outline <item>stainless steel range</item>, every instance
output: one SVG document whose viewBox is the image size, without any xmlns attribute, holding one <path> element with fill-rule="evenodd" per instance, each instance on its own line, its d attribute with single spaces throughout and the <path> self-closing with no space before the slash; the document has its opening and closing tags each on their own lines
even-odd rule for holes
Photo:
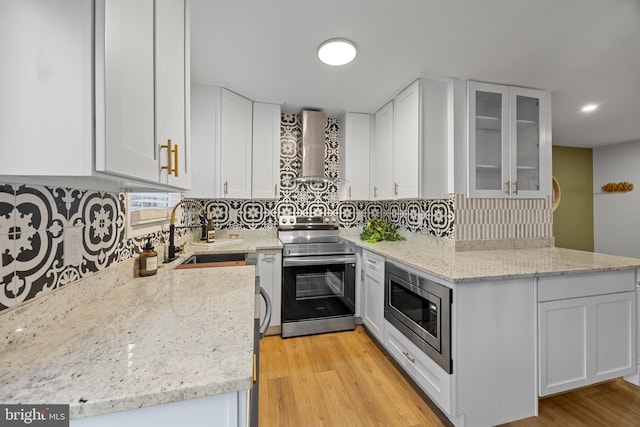
<svg viewBox="0 0 640 427">
<path fill-rule="evenodd" d="M 278 236 L 283 245 L 282 294 L 282 337 L 288 337 L 346 330 L 353 330 L 355 326 L 355 244 L 339 237 L 337 218 L 329 216 L 281 216 L 279 220 Z"/>
</svg>

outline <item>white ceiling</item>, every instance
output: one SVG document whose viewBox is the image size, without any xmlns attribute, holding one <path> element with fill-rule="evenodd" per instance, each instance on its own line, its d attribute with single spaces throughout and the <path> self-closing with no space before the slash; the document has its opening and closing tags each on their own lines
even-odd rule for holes
<svg viewBox="0 0 640 427">
<path fill-rule="evenodd" d="M 436 75 L 545 89 L 552 92 L 553 145 L 589 147 L 640 140 L 640 0 L 239 0 L 192 0 L 192 81 L 224 86 L 253 100 L 282 102 L 284 112 L 297 112 L 304 107 L 324 109 L 331 117 L 345 111 L 373 112 L 419 75 Z M 329 67 L 316 60 L 316 49 L 323 40 L 336 37 L 350 38 L 358 47 L 358 56 L 353 63 L 340 67 Z M 602 104 L 598 110 L 588 115 L 580 112 L 581 106 L 590 102 Z"/>
</svg>

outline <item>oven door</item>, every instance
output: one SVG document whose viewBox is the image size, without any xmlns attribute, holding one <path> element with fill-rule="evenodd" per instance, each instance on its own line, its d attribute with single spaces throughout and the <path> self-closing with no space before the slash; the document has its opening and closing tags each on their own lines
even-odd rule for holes
<svg viewBox="0 0 640 427">
<path fill-rule="evenodd" d="M 353 316 L 355 312 L 355 256 L 313 256 L 287 257 L 283 258 L 282 297 L 282 320 L 285 322 L 343 316 Z"/>
</svg>

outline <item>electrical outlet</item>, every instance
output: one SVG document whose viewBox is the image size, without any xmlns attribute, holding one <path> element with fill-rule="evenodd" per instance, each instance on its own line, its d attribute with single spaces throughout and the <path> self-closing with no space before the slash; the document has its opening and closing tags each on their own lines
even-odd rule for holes
<svg viewBox="0 0 640 427">
<path fill-rule="evenodd" d="M 65 228 L 63 235 L 63 258 L 65 266 L 76 266 L 81 264 L 83 258 L 82 255 L 82 227 L 73 227 L 69 228 Z"/>
</svg>

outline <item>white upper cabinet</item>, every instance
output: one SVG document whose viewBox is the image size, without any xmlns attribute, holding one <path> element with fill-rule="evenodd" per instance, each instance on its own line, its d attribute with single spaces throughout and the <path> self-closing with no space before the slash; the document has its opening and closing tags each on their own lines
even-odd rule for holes
<svg viewBox="0 0 640 427">
<path fill-rule="evenodd" d="M 191 86 L 192 134 L 193 184 L 188 196 L 197 198 L 262 199 L 276 199 L 279 193 L 280 134 L 281 106 L 277 104 L 254 102 L 229 90 L 215 86 L 195 84 Z"/>
<path fill-rule="evenodd" d="M 388 104 L 376 113 L 374 150 L 372 156 L 372 175 L 374 179 L 374 199 L 446 198 L 453 190 L 453 81 L 449 79 L 427 78 L 417 80 L 401 92 Z"/>
<path fill-rule="evenodd" d="M 104 103 L 104 115 L 97 113 L 96 126 L 96 170 L 158 183 L 179 189 L 189 188 L 191 184 L 189 173 L 190 148 L 186 125 L 189 113 L 187 92 L 189 71 L 188 42 L 188 4 L 183 0 L 138 0 L 134 2 L 123 0 L 110 0 L 96 3 L 96 34 L 105 37 L 96 39 L 96 74 L 104 76 L 104 93 L 96 92 L 96 110 Z M 104 63 L 99 53 L 104 48 Z M 104 7 L 104 19 L 100 18 Z"/>
<path fill-rule="evenodd" d="M 97 19 L 97 33 L 104 36 L 103 40 L 96 39 L 96 49 L 104 48 L 104 58 L 96 54 L 96 73 L 104 77 L 104 94 L 98 91 L 96 101 L 100 106 L 104 103 L 104 114 L 97 114 L 96 144 L 97 170 L 152 181 L 159 181 L 158 156 L 154 134 L 155 113 L 154 96 L 154 0 L 131 1 L 123 0 L 110 0 L 104 2 L 104 20 Z M 104 30 L 99 29 L 100 25 L 104 25 Z M 101 8 L 96 8 L 99 16 Z"/>
<path fill-rule="evenodd" d="M 253 109 L 252 173 L 252 199 L 277 199 L 279 195 L 280 169 L 280 136 L 281 106 L 277 104 L 254 102 Z"/>
<path fill-rule="evenodd" d="M 394 148 L 393 141 L 394 133 L 393 129 L 394 125 L 394 106 L 392 100 L 375 113 L 375 117 L 373 146 L 371 152 L 371 180 L 372 190 L 371 192 L 372 200 L 388 200 L 393 198 L 393 164 Z"/>
<path fill-rule="evenodd" d="M 156 144 L 160 151 L 160 164 L 167 165 L 171 156 L 172 172 L 167 168 L 161 168 L 161 183 L 183 188 L 191 188 L 191 180 L 190 123 L 190 89 L 189 85 L 190 65 L 190 26 L 188 4 L 183 0 L 163 0 L 156 2 L 156 49 L 155 53 L 156 71 Z M 169 152 L 169 140 L 172 146 Z"/>
<path fill-rule="evenodd" d="M 11 175 L 28 176 L 46 175 L 51 176 L 86 176 L 92 174 L 93 138 L 93 92 L 92 69 L 93 47 L 93 8 L 91 2 L 41 0 L 26 2 L 0 2 L 0 49 L 4 58 L 0 70 L 0 144 L 3 153 L 0 157 L 0 173 L 4 182 Z"/>
<path fill-rule="evenodd" d="M 119 191 L 129 189 L 152 190 L 177 190 L 189 187 L 188 179 L 180 180 L 163 179 L 161 166 L 167 166 L 168 154 L 162 156 L 156 134 L 165 133 L 179 145 L 178 154 L 182 172 L 187 172 L 189 139 L 185 123 L 187 115 L 184 89 L 188 82 L 188 1 L 174 0 L 169 2 L 109 0 L 90 2 L 37 0 L 30 2 L 3 2 L 0 15 L 12 18 L 3 24 L 2 51 L 13 59 L 2 67 L 0 82 L 10 82 L 0 108 L 0 135 L 4 144 L 12 143 L 0 160 L 3 181 Z M 164 128 L 157 122 L 169 117 L 178 119 Z M 173 103 L 180 113 L 175 113 Z"/>
<path fill-rule="evenodd" d="M 421 148 L 420 139 L 421 133 L 419 128 L 420 124 L 420 82 L 416 81 L 397 96 L 394 101 L 394 137 L 393 141 L 394 149 L 393 165 L 394 179 L 393 187 L 395 197 L 400 199 L 413 198 L 419 197 L 420 162 Z"/>
<path fill-rule="evenodd" d="M 223 88 L 221 95 L 219 152 L 220 156 L 219 168 L 220 174 L 220 197 L 228 198 L 251 199 L 252 137 L 252 101 Z"/>
<path fill-rule="evenodd" d="M 346 112 L 343 117 L 341 129 L 341 141 L 343 157 L 343 164 L 344 182 L 341 187 L 341 200 L 369 200 L 370 178 L 370 150 L 373 120 L 370 114 Z"/>
<path fill-rule="evenodd" d="M 543 198 L 551 194 L 551 138 L 550 97 L 548 92 L 529 89 L 474 82 L 468 82 L 468 89 L 468 191 L 469 197 L 504 198 Z"/>
</svg>

